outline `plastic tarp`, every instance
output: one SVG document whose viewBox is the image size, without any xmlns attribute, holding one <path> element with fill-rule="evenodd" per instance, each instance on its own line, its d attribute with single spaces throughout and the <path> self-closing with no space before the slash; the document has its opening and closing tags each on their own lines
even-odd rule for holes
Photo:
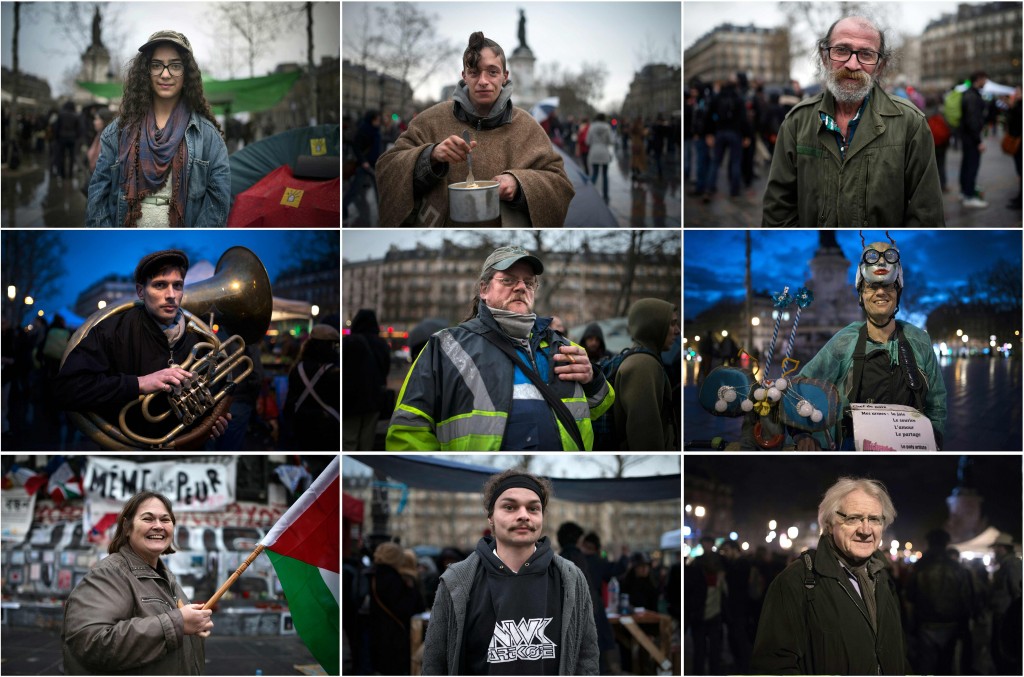
<svg viewBox="0 0 1024 677">
<path fill-rule="evenodd" d="M 203 79 L 204 93 L 212 109 L 214 114 L 257 112 L 272 108 L 282 100 L 302 74 L 300 70 L 252 78 L 227 80 Z M 77 84 L 97 97 L 108 99 L 121 98 L 123 90 L 122 83 L 103 83 L 79 81 Z"/>
<path fill-rule="evenodd" d="M 488 477 L 505 469 L 474 465 L 421 456 L 399 455 L 350 455 L 351 458 L 413 488 L 450 492 L 479 492 Z M 605 478 L 583 479 L 570 479 L 550 478 L 554 488 L 554 496 L 561 500 L 583 503 L 598 503 L 610 501 L 639 502 L 681 499 L 681 474 L 611 479 Z"/>
<path fill-rule="evenodd" d="M 294 165 L 299 155 L 326 156 L 340 156 L 340 126 L 335 124 L 311 126 L 288 130 L 266 138 L 246 146 L 229 157 L 231 172 L 231 194 L 235 196 L 251 187 L 282 165 Z"/>
</svg>

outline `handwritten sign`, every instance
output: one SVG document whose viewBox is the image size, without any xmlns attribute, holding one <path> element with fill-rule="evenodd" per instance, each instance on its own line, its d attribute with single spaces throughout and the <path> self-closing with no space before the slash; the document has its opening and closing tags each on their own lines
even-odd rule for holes
<svg viewBox="0 0 1024 677">
<path fill-rule="evenodd" d="M 851 403 L 851 407 L 854 430 L 855 448 L 859 451 L 900 451 L 937 450 L 933 429 L 929 418 L 912 407 L 900 405 Z"/>
<path fill-rule="evenodd" d="M 92 456 L 89 460 L 83 482 L 87 497 L 92 502 L 94 514 L 101 515 L 105 512 L 118 512 L 122 504 L 138 491 L 149 490 L 161 493 L 170 499 L 175 511 L 219 511 L 235 501 L 235 492 L 237 459 L 233 458 L 224 462 L 211 462 L 203 459 L 145 463 L 135 463 L 120 459 Z"/>
<path fill-rule="evenodd" d="M 20 543 L 24 541 L 31 527 L 36 496 L 34 494 L 30 496 L 23 487 L 14 487 L 2 490 L 2 540 L 6 543 Z"/>
</svg>

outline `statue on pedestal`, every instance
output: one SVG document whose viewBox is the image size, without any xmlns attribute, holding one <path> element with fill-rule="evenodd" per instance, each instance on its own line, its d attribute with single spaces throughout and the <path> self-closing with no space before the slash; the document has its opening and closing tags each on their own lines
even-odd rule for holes
<svg viewBox="0 0 1024 677">
<path fill-rule="evenodd" d="M 518 36 L 520 47 L 528 49 L 526 38 L 526 25 L 525 12 L 521 8 L 520 13 L 520 17 L 518 25 Z"/>
</svg>

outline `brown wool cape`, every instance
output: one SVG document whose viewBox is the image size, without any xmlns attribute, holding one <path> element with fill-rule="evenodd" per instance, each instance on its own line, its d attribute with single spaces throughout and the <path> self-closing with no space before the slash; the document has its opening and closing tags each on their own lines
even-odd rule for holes
<svg viewBox="0 0 1024 677">
<path fill-rule="evenodd" d="M 512 174 L 518 181 L 527 201 L 529 221 L 533 227 L 562 227 L 574 190 L 564 170 L 562 159 L 552 148 L 551 142 L 542 128 L 525 110 L 514 108 L 511 122 L 493 129 L 476 130 L 455 117 L 453 101 L 447 101 L 433 106 L 416 116 L 392 148 L 381 155 L 376 166 L 379 195 L 380 225 L 386 227 L 405 225 L 431 227 L 456 225 L 448 217 L 448 184 L 466 181 L 468 163 L 450 163 L 448 173 L 417 203 L 413 195 L 413 177 L 417 161 L 424 149 L 469 129 L 478 146 L 472 152 L 474 176 L 477 180 L 488 180 L 501 173 Z"/>
</svg>

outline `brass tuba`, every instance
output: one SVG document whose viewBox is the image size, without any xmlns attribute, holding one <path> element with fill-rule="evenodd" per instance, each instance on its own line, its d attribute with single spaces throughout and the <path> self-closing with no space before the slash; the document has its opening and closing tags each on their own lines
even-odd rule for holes
<svg viewBox="0 0 1024 677">
<path fill-rule="evenodd" d="M 180 448 L 204 439 L 216 418 L 227 410 L 230 400 L 226 399 L 238 382 L 244 380 L 253 370 L 252 360 L 245 354 L 246 344 L 258 341 L 264 334 L 270 323 L 273 301 L 268 274 L 259 258 L 246 247 L 236 246 L 227 250 L 218 261 L 214 276 L 185 288 L 181 308 L 187 322 L 186 331 L 196 332 L 204 339 L 194 345 L 183 364 L 176 365 L 194 374 L 188 384 L 169 393 L 161 392 L 143 395 L 123 406 L 116 425 L 94 412 L 68 412 L 69 417 L 81 430 L 103 448 L 115 450 L 139 450 Z M 142 304 L 142 301 L 130 301 L 93 314 L 72 336 L 62 357 L 61 368 L 68 356 L 96 325 L 108 318 Z M 160 437 L 145 437 L 130 429 L 125 419 L 133 407 L 140 407 L 143 418 L 153 424 L 171 419 L 168 432 Z M 222 343 L 201 317 L 210 313 L 219 313 L 223 325 L 232 335 Z M 169 407 L 160 413 L 151 413 L 152 404 L 158 396 L 167 398 Z M 245 370 L 239 375 L 232 374 L 239 366 Z M 201 425 L 194 425 L 205 417 Z"/>
</svg>

